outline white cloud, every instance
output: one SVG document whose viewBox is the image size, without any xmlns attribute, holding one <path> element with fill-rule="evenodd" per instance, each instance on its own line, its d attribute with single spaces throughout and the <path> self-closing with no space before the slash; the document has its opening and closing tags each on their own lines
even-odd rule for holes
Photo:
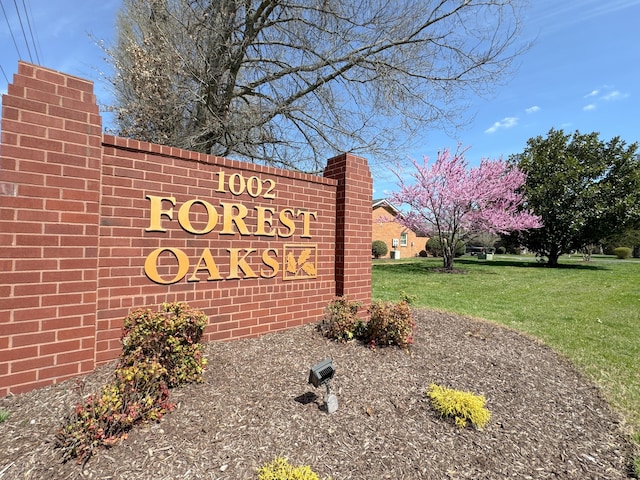
<svg viewBox="0 0 640 480">
<path fill-rule="evenodd" d="M 616 90 L 615 90 L 603 96 L 602 99 L 606 101 L 620 100 L 628 97 L 630 95 L 628 94 L 624 94 Z"/>
<path fill-rule="evenodd" d="M 596 109 L 600 103 L 622 100 L 628 98 L 630 95 L 614 89 L 613 85 L 605 85 L 600 88 L 592 90 L 591 92 L 583 96 L 583 98 L 589 98 L 591 103 L 586 105 L 581 109 L 584 111 L 592 111 Z"/>
<path fill-rule="evenodd" d="M 485 130 L 485 133 L 493 133 L 502 128 L 511 128 L 517 125 L 518 121 L 518 117 L 505 117 L 503 120 L 496 122 L 489 128 Z"/>
<path fill-rule="evenodd" d="M 527 114 L 530 114 L 535 113 L 541 110 L 542 109 L 538 106 L 537 105 L 530 107 L 526 109 L 525 110 Z"/>
</svg>

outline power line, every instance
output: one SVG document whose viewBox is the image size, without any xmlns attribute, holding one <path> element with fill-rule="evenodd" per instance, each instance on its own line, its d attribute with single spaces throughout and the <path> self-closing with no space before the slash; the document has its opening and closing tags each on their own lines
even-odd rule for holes
<svg viewBox="0 0 640 480">
<path fill-rule="evenodd" d="M 2 2 L 2 0 L 0 0 L 0 6 L 2 9 L 7 25 L 17 53 L 18 54 L 18 58 L 22 58 L 14 35 L 6 11 Z"/>
<path fill-rule="evenodd" d="M 22 20 L 22 16 L 21 16 L 17 2 L 17 0 L 14 0 L 14 4 L 18 18 L 20 26 L 28 53 L 30 62 L 34 63 L 33 62 L 33 58 L 31 54 L 31 49 L 29 48 L 29 44 L 24 27 Z"/>
<path fill-rule="evenodd" d="M 10 83 L 3 67 L 2 66 L 1 64 L 0 66 L 0 70 L 2 71 L 2 75 L 3 75 L 5 79 L 7 84 L 9 84 Z"/>
<path fill-rule="evenodd" d="M 14 6 L 18 18 L 30 61 L 33 62 L 32 49 L 38 64 L 42 64 L 39 53 L 40 48 L 37 39 L 37 33 L 34 28 L 35 24 L 31 20 L 32 15 L 30 5 L 27 0 L 21 0 L 23 14 L 22 13 L 16 0 L 14 0 Z M 0 5 L 7 27 L 12 39 L 15 50 L 19 59 L 23 58 L 18 43 L 19 43 L 13 30 L 7 11 L 2 0 L 0 0 Z M 0 64 L 0 72 L 8 85 L 9 81 L 4 68 Z M 28 36 L 23 23 L 22 15 L 25 17 L 28 30 Z"/>
<path fill-rule="evenodd" d="M 34 37 L 34 33 L 31 24 L 29 12 L 25 3 L 25 0 L 22 0 L 23 10 L 24 10 L 31 39 L 31 40 L 34 50 L 36 56 L 37 64 L 41 64 L 36 43 Z"/>
</svg>

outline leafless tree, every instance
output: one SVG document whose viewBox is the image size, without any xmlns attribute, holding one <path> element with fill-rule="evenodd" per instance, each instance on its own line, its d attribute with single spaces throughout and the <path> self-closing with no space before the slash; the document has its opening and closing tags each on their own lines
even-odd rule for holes
<svg viewBox="0 0 640 480">
<path fill-rule="evenodd" d="M 117 97 L 113 109 L 119 134 L 148 141 L 308 171 L 320 169 L 327 157 L 343 151 L 385 158 L 428 129 L 460 121 L 461 101 L 469 92 L 485 94 L 510 71 L 513 60 L 527 45 L 518 45 L 522 0 L 124 0 L 118 19 L 117 41 L 106 50 L 115 72 L 111 79 Z"/>
</svg>

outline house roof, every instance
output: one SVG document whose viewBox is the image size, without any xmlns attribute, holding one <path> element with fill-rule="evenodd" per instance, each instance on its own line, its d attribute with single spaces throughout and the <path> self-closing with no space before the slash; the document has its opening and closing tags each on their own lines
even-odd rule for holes
<svg viewBox="0 0 640 480">
<path fill-rule="evenodd" d="M 384 199 L 374 199 L 372 203 L 372 210 L 375 210 L 377 208 L 384 208 L 393 215 L 396 216 L 402 213 L 399 209 L 394 206 L 387 200 L 383 198 Z M 429 236 L 426 232 L 422 231 L 415 231 L 411 230 L 416 234 L 417 237 L 422 237 L 429 238 Z"/>
<path fill-rule="evenodd" d="M 375 209 L 381 207 L 386 209 L 390 211 L 392 214 L 397 215 L 401 212 L 399 210 L 385 199 L 373 199 L 372 209 Z"/>
</svg>

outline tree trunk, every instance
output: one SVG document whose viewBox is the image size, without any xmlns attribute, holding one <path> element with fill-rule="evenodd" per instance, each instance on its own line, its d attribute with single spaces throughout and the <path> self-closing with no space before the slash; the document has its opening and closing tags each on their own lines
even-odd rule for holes
<svg viewBox="0 0 640 480">
<path fill-rule="evenodd" d="M 453 270 L 454 258 L 454 249 L 449 245 L 445 245 L 443 241 L 443 249 L 442 247 L 443 255 L 443 268 L 446 270 Z"/>
<path fill-rule="evenodd" d="M 547 265 L 551 267 L 557 267 L 558 265 L 558 261 L 560 254 L 560 252 L 554 251 L 549 253 Z"/>
</svg>

